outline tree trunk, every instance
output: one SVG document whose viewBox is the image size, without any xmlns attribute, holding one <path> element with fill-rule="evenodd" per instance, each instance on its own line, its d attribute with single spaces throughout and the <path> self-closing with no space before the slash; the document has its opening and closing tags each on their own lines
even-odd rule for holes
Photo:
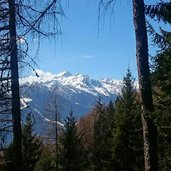
<svg viewBox="0 0 171 171">
<path fill-rule="evenodd" d="M 138 73 L 139 85 L 140 95 L 142 106 L 142 111 L 141 115 L 142 121 L 143 130 L 144 148 L 144 155 L 145 171 L 156 171 L 158 170 L 157 157 L 157 130 L 155 125 L 151 116 L 150 116 L 153 111 L 152 95 L 151 88 L 150 73 L 148 59 L 148 49 L 147 32 L 145 19 L 144 8 L 144 1 L 142 0 L 133 0 L 133 15 L 135 31 L 136 39 L 136 53 L 137 63 Z"/>
<path fill-rule="evenodd" d="M 16 30 L 16 20 L 15 11 L 15 0 L 10 0 L 8 1 L 9 5 L 9 15 L 10 35 L 10 54 L 11 62 L 10 60 L 11 66 L 11 81 L 12 101 L 12 110 L 13 130 L 13 137 L 14 157 L 14 170 L 17 171 L 22 171 L 22 140 L 21 121 L 20 101 L 19 88 L 19 83 L 18 64 L 17 44 L 17 42 L 16 37 L 17 39 Z"/>
</svg>

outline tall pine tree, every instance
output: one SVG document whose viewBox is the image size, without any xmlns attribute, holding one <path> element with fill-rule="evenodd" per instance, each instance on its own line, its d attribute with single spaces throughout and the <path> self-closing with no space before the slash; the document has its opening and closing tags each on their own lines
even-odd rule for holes
<svg viewBox="0 0 171 171">
<path fill-rule="evenodd" d="M 36 167 L 35 165 L 34 171 L 55 171 L 56 167 L 56 157 L 54 147 L 54 145 L 46 143 L 43 145 L 43 149 L 41 154 L 40 159 L 36 164 Z"/>
<path fill-rule="evenodd" d="M 133 12 L 133 17 L 135 34 L 136 42 L 136 57 L 138 73 L 139 89 L 140 98 L 141 104 L 141 115 L 143 130 L 144 152 L 144 163 L 145 171 L 156 171 L 158 170 L 157 151 L 157 131 L 156 126 L 152 117 L 153 107 L 152 95 L 151 86 L 150 74 L 149 63 L 148 56 L 149 58 L 148 49 L 148 42 L 146 25 L 145 16 L 145 11 L 144 0 L 132 0 Z M 99 16 L 103 15 L 112 5 L 116 3 L 116 1 L 114 0 L 99 0 Z"/>
<path fill-rule="evenodd" d="M 154 88 L 154 101 L 155 111 L 154 113 L 155 115 L 158 128 L 158 140 L 159 160 L 159 170 L 168 171 L 171 167 L 171 93 L 170 89 L 171 85 L 171 76 L 170 78 L 171 72 L 171 49 L 167 49 L 166 51 L 156 56 L 155 63 L 156 65 L 155 70 L 153 74 Z"/>
<path fill-rule="evenodd" d="M 40 158 L 42 150 L 42 143 L 38 137 L 36 137 L 36 133 L 35 135 L 33 127 L 33 122 L 31 116 L 31 114 L 29 113 L 26 118 L 26 121 L 24 125 L 23 126 L 22 133 L 23 131 L 23 140 L 22 144 L 23 148 L 23 165 L 24 171 L 33 171 L 36 164 Z"/>
<path fill-rule="evenodd" d="M 97 171 L 103 171 L 108 170 L 108 171 L 112 170 L 112 164 L 111 160 L 112 158 L 111 145 L 110 140 L 111 142 L 111 134 L 112 136 L 111 127 L 111 117 L 113 113 L 113 106 L 111 101 L 108 107 L 106 107 L 104 106 L 99 99 L 95 107 L 96 120 L 94 124 L 94 153 L 93 157 L 94 165 L 94 170 Z"/>
<path fill-rule="evenodd" d="M 159 166 L 159 170 L 165 171 L 170 170 L 171 166 L 171 90 L 170 92 L 171 84 L 171 32 L 165 30 L 161 28 L 160 27 L 160 32 L 156 32 L 153 28 L 152 25 L 149 25 L 149 30 L 152 36 L 152 38 L 155 44 L 160 50 L 157 55 L 153 58 L 153 63 L 154 69 L 152 75 L 153 86 L 154 110 L 155 108 L 154 116 L 156 117 L 156 121 L 158 129 L 158 148 Z M 162 1 L 160 3 L 153 5 L 147 5 L 146 8 L 146 14 L 152 18 L 150 19 L 154 19 L 159 21 L 159 22 L 163 21 L 166 24 L 171 24 L 171 1 L 166 2 Z"/>
<path fill-rule="evenodd" d="M 134 85 L 134 81 L 131 74 L 130 70 L 129 69 L 126 75 L 123 80 L 123 87 L 121 91 L 121 95 L 118 98 L 116 102 L 115 111 L 115 126 L 113 130 L 113 151 L 114 169 L 117 171 L 134 171 L 143 170 L 143 147 L 142 140 L 143 142 L 142 135 L 141 123 L 140 110 L 140 106 L 137 101 L 136 98 L 136 91 Z"/>
<path fill-rule="evenodd" d="M 22 140 L 23 138 L 22 145 L 22 151 L 23 157 L 22 155 L 23 161 L 23 167 L 24 171 L 33 171 L 36 164 L 40 158 L 42 150 L 42 143 L 39 138 L 38 138 L 34 132 L 33 125 L 34 125 L 32 119 L 31 114 L 29 113 L 26 118 L 26 120 L 22 127 L 23 135 Z M 15 158 L 14 153 L 14 147 L 15 147 L 12 143 L 8 148 L 5 153 L 5 158 L 7 162 L 5 170 L 9 171 L 14 170 L 15 170 L 15 166 L 14 159 Z"/>
<path fill-rule="evenodd" d="M 75 117 L 73 116 L 73 112 L 70 112 L 65 121 L 64 131 L 59 141 L 60 141 L 59 156 L 59 163 L 62 171 L 84 171 L 86 167 L 86 162 L 85 151 L 81 142 L 81 135 L 77 132 L 76 121 Z"/>
</svg>

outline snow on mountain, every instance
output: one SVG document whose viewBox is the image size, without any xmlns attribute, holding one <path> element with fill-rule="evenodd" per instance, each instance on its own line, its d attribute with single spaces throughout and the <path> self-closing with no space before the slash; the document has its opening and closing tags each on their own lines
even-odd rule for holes
<svg viewBox="0 0 171 171">
<path fill-rule="evenodd" d="M 45 72 L 40 70 L 36 70 L 36 76 L 29 76 L 25 78 L 20 79 L 20 84 L 22 88 L 21 91 L 23 97 L 31 108 L 34 109 L 35 117 L 39 120 L 43 116 L 46 121 L 54 120 L 54 116 L 53 112 L 47 112 L 47 108 L 51 108 L 52 104 L 52 96 L 57 98 L 58 110 L 61 115 L 62 120 L 72 109 L 76 117 L 83 115 L 91 110 L 91 109 L 96 103 L 99 97 L 101 97 L 103 103 L 108 103 L 110 99 L 114 100 L 120 91 L 122 85 L 122 81 L 115 80 L 107 78 L 96 80 L 91 78 L 87 75 L 76 74 L 74 75 L 67 71 L 65 71 L 56 75 L 52 74 L 53 73 Z"/>
<path fill-rule="evenodd" d="M 86 92 L 97 96 L 97 95 L 101 94 L 106 96 L 110 96 L 112 94 L 118 94 L 120 90 L 120 87 L 122 83 L 121 81 L 109 79 L 110 78 L 105 78 L 100 80 L 96 80 L 92 79 L 88 76 L 79 74 L 73 75 L 67 71 L 61 73 L 56 75 L 50 74 L 52 73 L 42 71 L 40 70 L 36 70 L 36 72 L 39 76 L 40 77 L 32 76 L 31 76 L 21 79 L 20 82 L 21 85 L 26 84 L 32 86 L 30 85 L 40 84 L 50 88 L 52 88 L 60 84 L 62 85 L 60 86 L 65 86 L 69 88 L 69 87 L 74 89 L 72 90 L 78 90 Z"/>
<path fill-rule="evenodd" d="M 61 73 L 60 73 L 57 75 L 56 76 L 57 78 L 64 77 L 68 77 L 73 76 L 70 72 L 66 71 L 65 71 Z"/>
</svg>

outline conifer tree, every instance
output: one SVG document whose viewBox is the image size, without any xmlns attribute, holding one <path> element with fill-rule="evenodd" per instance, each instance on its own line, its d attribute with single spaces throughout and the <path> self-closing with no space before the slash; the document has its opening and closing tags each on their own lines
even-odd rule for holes
<svg viewBox="0 0 171 171">
<path fill-rule="evenodd" d="M 171 84 L 171 76 L 170 78 L 171 72 L 171 48 L 168 48 L 163 51 L 155 56 L 154 61 L 154 71 L 152 74 L 153 85 L 154 95 L 154 110 L 155 108 L 154 116 L 156 117 L 156 121 L 158 129 L 158 147 L 159 165 L 159 169 L 168 170 L 171 166 L 171 94 L 170 90 Z"/>
<path fill-rule="evenodd" d="M 65 121 L 64 131 L 60 138 L 59 159 L 59 163 L 62 171 L 81 171 L 85 170 L 86 162 L 85 151 L 81 142 L 81 135 L 77 132 L 76 121 L 75 117 L 73 116 L 73 112 L 70 112 Z"/>
<path fill-rule="evenodd" d="M 139 89 L 141 105 L 141 115 L 143 131 L 144 151 L 144 165 L 145 171 L 156 171 L 158 170 L 157 151 L 157 131 L 156 126 L 152 117 L 153 107 L 152 94 L 151 87 L 150 72 L 149 63 L 148 56 L 149 58 L 148 49 L 148 41 L 146 24 L 145 17 L 145 9 L 144 0 L 132 0 L 133 12 L 133 17 L 135 34 L 136 42 L 136 57 L 138 73 Z M 106 12 L 110 7 L 116 3 L 116 1 L 114 0 L 99 0 L 99 17 L 104 11 Z M 103 10 L 103 12 L 100 11 Z"/>
<path fill-rule="evenodd" d="M 171 1 L 167 2 L 161 1 L 161 2 L 156 4 L 150 5 L 146 5 L 145 8 L 146 15 L 148 15 L 151 19 L 159 22 L 163 21 L 165 25 L 166 24 L 171 24 Z M 148 32 L 149 32 L 152 39 L 156 46 L 157 45 L 160 49 L 160 51 L 163 51 L 169 48 L 171 48 L 171 32 L 168 31 L 160 27 L 158 30 L 160 31 L 158 32 L 155 30 L 150 22 L 148 22 Z"/>
<path fill-rule="evenodd" d="M 140 108 L 136 100 L 136 92 L 134 86 L 134 81 L 131 74 L 130 70 L 128 70 L 128 71 L 125 78 L 124 76 L 123 83 L 123 87 L 121 91 L 121 95 L 118 98 L 116 102 L 115 111 L 115 126 L 113 130 L 113 150 L 114 168 L 115 170 L 130 171 L 134 171 L 143 170 L 143 151 L 142 136 L 141 121 L 140 112 Z"/>
<path fill-rule="evenodd" d="M 171 76 L 170 78 L 171 72 L 171 32 L 167 31 L 162 28 L 160 28 L 160 32 L 156 32 L 152 26 L 152 24 L 149 24 L 149 31 L 153 40 L 155 44 L 160 50 L 158 54 L 154 57 L 153 58 L 153 66 L 154 66 L 152 74 L 153 91 L 154 105 L 154 117 L 156 118 L 156 122 L 158 129 L 158 150 L 159 166 L 159 170 L 161 170 L 165 171 L 170 170 L 171 166 L 171 93 L 170 89 L 171 85 Z M 158 20 L 159 22 L 163 21 L 166 24 L 171 24 L 171 1 L 166 2 L 162 1 L 160 3 L 151 5 L 146 5 L 146 13 L 150 18 L 154 20 Z"/>
<path fill-rule="evenodd" d="M 95 107 L 96 116 L 96 120 L 94 126 L 94 153 L 93 157 L 94 163 L 94 169 L 95 171 L 99 171 L 112 170 L 111 161 L 111 146 L 110 142 L 111 134 L 111 127 L 110 129 L 111 124 L 110 122 L 111 120 L 110 115 L 113 109 L 112 110 L 111 102 L 108 107 L 108 113 L 106 107 L 101 103 L 100 98 Z"/>
<path fill-rule="evenodd" d="M 114 118 L 115 109 L 114 104 L 112 100 L 111 99 L 106 109 L 107 114 L 108 112 L 109 121 L 111 121 L 112 122 Z"/>
<path fill-rule="evenodd" d="M 55 163 L 56 157 L 54 151 L 54 149 L 52 145 L 50 144 L 45 144 L 44 143 L 43 148 L 40 158 L 40 159 L 36 164 L 36 165 L 34 169 L 34 171 L 55 171 L 56 167 L 55 164 L 56 166 L 56 161 Z"/>
<path fill-rule="evenodd" d="M 155 110 L 154 115 L 155 115 L 158 128 L 158 136 L 159 164 L 159 168 L 164 171 L 170 170 L 171 166 L 171 93 L 170 89 L 171 85 L 171 76 L 170 78 L 171 70 L 171 49 L 169 49 L 164 52 L 156 56 L 155 63 L 156 65 L 155 70 L 153 74 L 154 88 L 154 98 Z"/>
<path fill-rule="evenodd" d="M 23 134 L 23 140 L 22 144 L 23 148 L 23 165 L 24 171 L 33 171 L 36 164 L 40 158 L 42 150 L 42 144 L 39 138 L 35 136 L 37 135 L 35 133 L 34 135 L 33 122 L 30 113 L 29 113 L 26 118 L 26 121 L 24 125 L 23 126 L 23 130 L 22 128 Z"/>
<path fill-rule="evenodd" d="M 31 114 L 29 113 L 26 118 L 26 120 L 23 126 L 22 127 L 23 135 L 22 140 L 23 138 L 22 145 L 22 151 L 23 157 L 22 155 L 23 161 L 23 167 L 24 171 L 33 171 L 36 164 L 40 158 L 40 157 L 42 150 L 42 143 L 39 138 L 38 138 L 34 132 L 33 126 L 34 126 L 31 116 Z M 15 147 L 12 143 L 7 149 L 5 153 L 5 159 L 7 162 L 5 169 L 6 170 L 8 171 L 15 170 L 15 166 L 14 159 L 15 158 L 14 151 L 14 147 Z"/>
</svg>

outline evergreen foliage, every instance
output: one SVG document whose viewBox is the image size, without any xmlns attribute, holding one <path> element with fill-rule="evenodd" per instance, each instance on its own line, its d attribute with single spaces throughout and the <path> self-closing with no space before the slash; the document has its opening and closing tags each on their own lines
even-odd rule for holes
<svg viewBox="0 0 171 171">
<path fill-rule="evenodd" d="M 155 61 L 155 70 L 153 74 L 152 75 L 154 87 L 154 98 L 155 110 L 154 115 L 155 115 L 158 128 L 158 144 L 159 162 L 159 166 L 162 171 L 166 171 L 170 169 L 171 167 L 171 93 L 170 89 L 171 85 L 171 49 L 167 49 L 166 51 L 161 53 L 156 56 Z"/>
<path fill-rule="evenodd" d="M 123 80 L 123 87 L 121 93 L 116 102 L 115 111 L 115 127 L 113 130 L 113 147 L 114 169 L 118 171 L 122 170 L 123 171 L 129 171 L 129 170 L 133 171 L 143 170 L 143 144 L 141 124 L 140 110 L 140 106 L 136 100 L 136 92 L 134 86 L 134 81 L 130 72 L 129 69 L 126 75 Z"/>
<path fill-rule="evenodd" d="M 155 5 L 146 5 L 145 8 L 146 15 L 148 15 L 151 19 L 155 20 L 162 21 L 166 24 L 168 23 L 171 24 L 171 1 L 169 2 L 165 2 L 161 1 L 161 2 Z M 171 48 L 171 32 L 165 30 L 160 27 L 159 29 L 160 31 L 159 33 L 155 31 L 155 30 L 152 25 L 148 21 L 148 30 L 152 38 L 154 43 L 162 50 L 167 50 L 165 49 Z"/>
<path fill-rule="evenodd" d="M 41 154 L 40 159 L 37 163 L 35 167 L 34 171 L 55 171 L 55 155 L 53 149 L 54 148 L 50 145 L 44 145 L 43 148 L 43 150 Z"/>
<path fill-rule="evenodd" d="M 162 2 L 155 4 L 157 5 L 145 5 L 145 9 L 146 15 L 150 16 L 153 19 L 157 19 L 159 21 L 164 21 L 166 24 L 167 22 L 171 23 L 171 1 L 167 2 L 161 1 Z"/>
<path fill-rule="evenodd" d="M 82 171 L 86 169 L 86 158 L 85 151 L 81 142 L 81 135 L 77 132 L 76 121 L 75 117 L 73 116 L 73 112 L 70 112 L 65 121 L 64 131 L 60 138 L 59 159 L 59 163 L 62 171 Z"/>
<path fill-rule="evenodd" d="M 23 130 L 22 128 L 23 134 L 23 140 L 22 144 L 23 148 L 23 165 L 24 171 L 33 171 L 36 164 L 40 158 L 42 150 L 42 143 L 38 137 L 37 138 L 35 133 L 34 135 L 33 125 L 33 122 L 30 114 L 28 114 L 26 118 L 26 121 L 24 125 L 23 126 Z"/>
<path fill-rule="evenodd" d="M 25 125 L 24 123 L 22 130 L 23 128 L 23 138 L 22 147 L 23 153 L 22 151 L 23 157 L 23 167 L 24 171 L 33 171 L 36 164 L 40 158 L 40 157 L 42 150 L 42 143 L 38 137 L 35 136 L 37 135 L 32 132 L 34 132 L 33 128 L 33 124 L 32 119 L 30 114 L 28 114 L 26 118 L 26 120 Z M 13 162 L 15 157 L 14 154 L 13 149 L 14 147 L 12 143 L 6 150 L 5 154 L 6 164 L 5 171 L 9 171 L 14 170 L 14 166 L 15 167 Z"/>
<path fill-rule="evenodd" d="M 156 122 L 158 129 L 158 148 L 159 166 L 159 170 L 163 171 L 167 171 L 170 170 L 171 166 L 171 90 L 170 92 L 171 84 L 171 32 L 163 30 L 164 29 L 160 28 L 160 34 L 155 32 L 154 29 L 151 29 L 152 36 L 153 40 L 160 49 L 160 52 L 153 58 L 153 62 L 154 68 L 152 75 L 153 86 L 153 90 L 154 106 L 155 109 L 154 116 L 156 118 Z M 152 18 L 153 19 L 157 19 L 159 22 L 162 21 L 166 24 L 171 24 L 171 1 L 167 2 L 165 2 L 161 1 L 159 4 L 155 5 L 150 5 L 146 6 L 146 14 Z"/>
<path fill-rule="evenodd" d="M 113 112 L 114 110 L 112 102 L 110 102 L 108 108 L 107 108 L 100 102 L 100 98 L 95 107 L 96 116 L 96 120 L 94 126 L 94 153 L 93 157 L 94 163 L 94 170 L 97 171 L 107 171 L 112 170 L 112 163 L 111 159 L 112 159 L 111 145 L 110 141 L 111 142 L 112 129 L 111 128 L 112 124 L 111 124 Z"/>
</svg>

